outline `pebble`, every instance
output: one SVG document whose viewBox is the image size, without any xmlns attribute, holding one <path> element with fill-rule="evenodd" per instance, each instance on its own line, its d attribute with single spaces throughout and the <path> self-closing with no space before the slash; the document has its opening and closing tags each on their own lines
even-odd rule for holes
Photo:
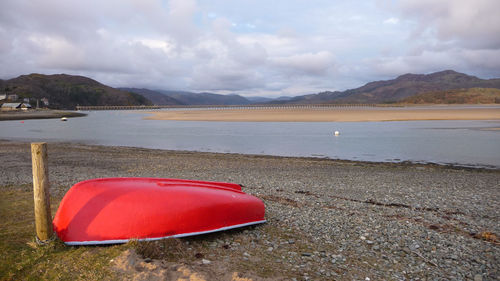
<svg viewBox="0 0 500 281">
<path fill-rule="evenodd" d="M 206 259 L 202 259 L 202 264 L 206 265 L 211 264 L 211 261 Z"/>
<path fill-rule="evenodd" d="M 416 243 L 412 244 L 409 248 L 410 250 L 414 251 L 420 248 L 420 245 Z"/>
<path fill-rule="evenodd" d="M 216 251 L 226 243 L 232 247 L 227 253 L 245 252 L 244 258 L 257 255 L 258 248 L 270 256 L 269 263 L 283 262 L 274 268 L 291 271 L 300 263 L 292 277 L 302 279 L 304 269 L 314 273 L 324 268 L 328 272 L 320 278 L 311 273 L 311 279 L 317 280 L 332 275 L 329 279 L 342 280 L 349 276 L 356 280 L 381 276 L 391 279 L 421 280 L 424 271 L 427 280 L 485 280 L 498 275 L 500 248 L 487 241 L 476 239 L 469 234 L 487 230 L 499 236 L 498 207 L 500 174 L 498 170 L 466 169 L 434 165 L 386 164 L 300 158 L 287 158 L 154 150 L 132 148 L 92 146 L 61 143 L 56 145 L 49 144 L 51 192 L 61 196 L 76 182 L 92 178 L 115 177 L 171 177 L 219 181 L 232 181 L 244 184 L 243 191 L 260 197 L 266 205 L 266 225 L 243 230 L 238 234 L 252 239 L 221 238 L 221 242 L 210 242 L 208 251 Z M 27 143 L 0 141 L 0 186 L 19 186 L 32 184 L 31 165 Z M 279 235 L 275 237 L 266 229 L 278 229 Z M 332 254 L 323 257 L 322 250 Z M 302 194 L 294 193 L 298 190 L 308 192 Z M 370 262 L 363 261 L 376 261 L 377 267 Z M 281 241 L 278 237 L 287 237 Z M 294 251 L 299 254 L 287 254 Z"/>
</svg>

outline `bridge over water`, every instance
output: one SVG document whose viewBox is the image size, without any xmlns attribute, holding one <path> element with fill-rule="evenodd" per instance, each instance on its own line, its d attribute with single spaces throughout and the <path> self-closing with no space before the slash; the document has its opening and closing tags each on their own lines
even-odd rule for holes
<svg viewBox="0 0 500 281">
<path fill-rule="evenodd" d="M 76 110 L 82 111 L 103 110 L 148 110 L 171 109 L 202 109 L 215 110 L 238 109 L 328 109 L 341 108 L 364 107 L 375 107 L 380 105 L 372 104 L 284 104 L 286 105 L 277 104 L 275 105 L 143 105 L 121 106 L 76 106 Z"/>
</svg>

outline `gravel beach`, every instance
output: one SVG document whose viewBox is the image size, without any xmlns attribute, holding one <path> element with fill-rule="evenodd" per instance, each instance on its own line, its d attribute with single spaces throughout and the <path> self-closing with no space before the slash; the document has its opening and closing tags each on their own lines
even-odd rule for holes
<svg viewBox="0 0 500 281">
<path fill-rule="evenodd" d="M 259 197 L 266 203 L 266 224 L 245 229 L 233 237 L 229 235 L 216 236 L 210 247 L 215 249 L 205 255 L 194 268 L 206 268 L 218 266 L 228 260 L 259 266 L 262 262 L 275 270 L 271 279 L 302 280 L 498 280 L 500 276 L 500 170 L 470 169 L 434 165 L 374 163 L 317 159 L 156 150 L 137 148 L 96 146 L 62 143 L 49 143 L 49 157 L 51 192 L 58 199 L 74 184 L 85 179 L 105 177 L 164 177 L 234 182 L 243 185 L 243 191 Z M 0 185 L 2 189 L 23 188 L 32 183 L 30 143 L 0 141 Z M 259 272 L 256 268 L 253 275 L 259 280 Z"/>
</svg>

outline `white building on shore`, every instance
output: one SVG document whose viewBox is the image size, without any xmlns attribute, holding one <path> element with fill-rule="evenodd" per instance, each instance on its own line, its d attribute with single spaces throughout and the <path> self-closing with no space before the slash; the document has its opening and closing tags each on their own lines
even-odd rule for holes
<svg viewBox="0 0 500 281">
<path fill-rule="evenodd" d="M 17 102 L 19 103 L 5 103 L 1 105 L 0 110 L 3 111 L 10 111 L 23 110 L 27 110 L 32 108 L 32 106 L 28 103 L 21 103 Z"/>
</svg>

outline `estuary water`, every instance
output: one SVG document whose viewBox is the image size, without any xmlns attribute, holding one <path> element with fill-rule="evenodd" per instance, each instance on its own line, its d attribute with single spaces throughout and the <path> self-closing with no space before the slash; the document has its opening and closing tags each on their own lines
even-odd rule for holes
<svg viewBox="0 0 500 281">
<path fill-rule="evenodd" d="M 55 119 L 16 121 L 0 121 L 0 139 L 26 141 L 69 142 L 115 146 L 127 146 L 160 149 L 287 156 L 312 157 L 381 162 L 397 162 L 408 161 L 422 163 L 432 163 L 493 168 L 500 169 L 500 121 L 407 121 L 385 122 L 219 122 L 142 120 L 146 114 L 133 111 L 95 111 L 87 112 L 88 117 L 72 118 L 65 122 Z M 340 131 L 340 136 L 334 136 L 334 131 Z"/>
</svg>

